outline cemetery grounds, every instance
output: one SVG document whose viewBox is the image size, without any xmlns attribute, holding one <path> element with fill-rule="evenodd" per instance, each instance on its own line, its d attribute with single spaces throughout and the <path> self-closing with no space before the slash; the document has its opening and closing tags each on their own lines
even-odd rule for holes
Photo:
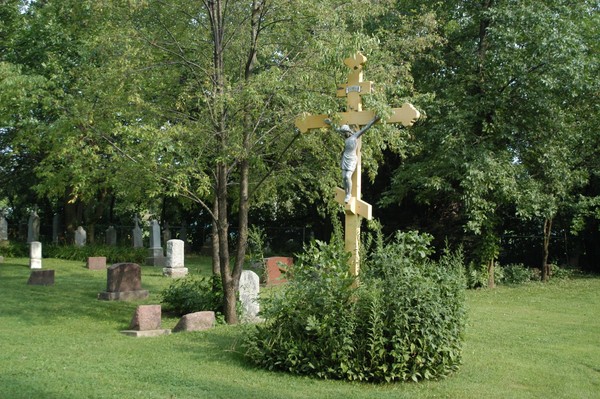
<svg viewBox="0 0 600 399">
<path fill-rule="evenodd" d="M 127 328 L 137 305 L 160 303 L 160 291 L 168 286 L 172 280 L 162 276 L 162 268 L 147 266 L 142 267 L 142 287 L 150 291 L 149 299 L 134 302 L 98 301 L 97 294 L 106 288 L 106 271 L 88 270 L 83 262 L 43 259 L 43 269 L 55 269 L 55 284 L 51 286 L 31 286 L 26 284 L 30 271 L 27 258 L 7 258 L 0 266 L 0 399 L 39 398 L 51 399 L 90 398 L 423 398 L 600 398 L 600 278 L 579 278 L 543 284 L 535 283 L 514 287 L 469 291 L 467 295 L 468 320 L 463 353 L 463 364 L 458 372 L 443 380 L 416 383 L 368 384 L 319 380 L 258 369 L 245 360 L 240 343 L 248 326 L 220 326 L 208 331 L 176 334 L 151 338 L 132 338 L 118 332 Z M 211 267 L 207 258 L 194 257 L 185 260 L 190 272 L 208 275 Z M 173 328 L 179 319 L 163 315 L 162 328 Z"/>
</svg>

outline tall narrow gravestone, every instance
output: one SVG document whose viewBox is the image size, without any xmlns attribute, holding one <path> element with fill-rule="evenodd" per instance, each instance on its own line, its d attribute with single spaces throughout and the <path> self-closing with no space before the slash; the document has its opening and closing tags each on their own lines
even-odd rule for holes
<svg viewBox="0 0 600 399">
<path fill-rule="evenodd" d="M 42 267 L 42 243 L 37 241 L 34 241 L 30 243 L 30 261 L 29 263 L 30 269 L 41 269 Z"/>
<path fill-rule="evenodd" d="M 28 222 L 27 243 L 36 242 L 34 241 L 39 241 L 40 219 L 36 211 L 35 210 L 31 212 Z"/>
<path fill-rule="evenodd" d="M 138 264 L 132 263 L 120 263 L 110 266 L 107 270 L 107 290 L 98 294 L 98 299 L 103 300 L 130 300 L 143 299 L 148 297 L 148 291 L 141 288 L 141 268 Z"/>
<path fill-rule="evenodd" d="M 175 239 L 167 241 L 167 249 L 166 266 L 163 270 L 163 275 L 175 278 L 182 277 L 186 276 L 188 273 L 188 269 L 184 267 L 184 243 L 182 240 Z"/>
<path fill-rule="evenodd" d="M 165 267 L 165 259 L 163 249 L 161 245 L 161 235 L 160 226 L 157 220 L 152 220 L 151 224 L 150 235 L 150 242 L 149 255 L 147 259 L 147 264 L 152 266 L 156 266 Z"/>
<path fill-rule="evenodd" d="M 8 223 L 3 213 L 1 214 L 0 215 L 0 241 L 7 241 L 8 239 Z"/>
<path fill-rule="evenodd" d="M 136 248 L 143 248 L 142 230 L 141 229 L 139 225 L 139 219 L 136 214 L 136 216 L 134 219 L 134 223 L 135 223 L 134 227 L 132 231 L 132 235 L 133 247 Z"/>
</svg>

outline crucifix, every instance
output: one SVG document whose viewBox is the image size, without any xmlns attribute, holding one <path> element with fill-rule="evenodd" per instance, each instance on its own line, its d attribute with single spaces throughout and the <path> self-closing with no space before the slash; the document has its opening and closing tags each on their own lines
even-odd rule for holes
<svg viewBox="0 0 600 399">
<path fill-rule="evenodd" d="M 338 114 L 342 127 L 338 130 L 355 136 L 355 143 L 349 147 L 347 140 L 342 162 L 343 175 L 349 170 L 345 170 L 345 156 L 351 151 L 355 151 L 355 165 L 350 182 L 346 183 L 346 177 L 344 177 L 344 189 L 338 187 L 335 191 L 335 197 L 337 202 L 344 206 L 345 214 L 345 249 L 351 253 L 350 266 L 351 275 L 358 276 L 360 265 L 359 261 L 360 227 L 362 218 L 372 220 L 372 206 L 361 199 L 361 156 L 360 152 L 361 142 L 360 136 L 375 123 L 382 121 L 373 111 L 363 110 L 361 96 L 370 94 L 373 90 L 373 81 L 363 81 L 363 67 L 367 59 L 362 53 L 358 52 L 343 61 L 350 69 L 347 82 L 338 86 L 337 91 L 337 97 L 347 97 L 346 111 Z M 405 103 L 402 107 L 393 109 L 390 117 L 385 119 L 385 123 L 400 123 L 406 127 L 411 126 L 420 117 L 420 113 L 410 103 Z M 296 119 L 295 125 L 303 133 L 311 129 L 319 129 L 330 125 L 329 115 L 312 115 L 304 114 Z M 350 126 L 355 126 L 358 130 L 354 131 Z"/>
</svg>

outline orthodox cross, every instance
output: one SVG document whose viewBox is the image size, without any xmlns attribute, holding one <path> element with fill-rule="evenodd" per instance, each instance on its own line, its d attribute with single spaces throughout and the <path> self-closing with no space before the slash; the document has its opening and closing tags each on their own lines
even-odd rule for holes
<svg viewBox="0 0 600 399">
<path fill-rule="evenodd" d="M 335 197 L 337 202 L 344 206 L 345 212 L 345 249 L 351 253 L 350 264 L 350 271 L 354 276 L 358 276 L 360 265 L 359 259 L 360 227 L 362 218 L 372 219 L 372 206 L 366 202 L 361 200 L 361 157 L 360 150 L 361 142 L 359 137 L 357 149 L 358 162 L 352 178 L 352 187 L 350 200 L 345 202 L 345 190 L 338 187 L 335 191 Z M 338 114 L 340 123 L 361 128 L 374 120 L 376 116 L 374 111 L 362 110 L 362 95 L 370 94 L 373 89 L 373 81 L 363 81 L 363 67 L 367 59 L 362 53 L 358 52 L 343 61 L 350 69 L 347 82 L 338 86 L 337 91 L 337 97 L 347 97 L 346 111 Z M 420 113 L 410 103 L 406 103 L 400 108 L 394 108 L 390 117 L 385 119 L 385 123 L 400 123 L 406 127 L 411 126 L 420 117 Z M 329 114 L 314 115 L 304 114 L 296 119 L 295 125 L 303 133 L 311 129 L 317 129 L 329 126 Z"/>
</svg>

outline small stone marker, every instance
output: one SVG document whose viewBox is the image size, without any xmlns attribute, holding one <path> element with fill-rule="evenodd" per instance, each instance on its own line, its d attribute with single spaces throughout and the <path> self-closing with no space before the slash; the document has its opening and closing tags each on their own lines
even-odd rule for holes
<svg viewBox="0 0 600 399">
<path fill-rule="evenodd" d="M 30 243 L 30 259 L 29 266 L 30 264 L 30 269 L 41 269 L 42 267 L 42 243 L 38 241 L 34 241 Z"/>
<path fill-rule="evenodd" d="M 175 278 L 182 277 L 186 276 L 188 273 L 188 269 L 184 267 L 185 260 L 184 251 L 184 241 L 176 239 L 167 241 L 167 249 L 166 266 L 163 270 L 163 275 Z"/>
<path fill-rule="evenodd" d="M 173 332 L 183 332 L 200 331 L 209 329 L 214 327 L 216 320 L 215 313 L 212 311 L 201 311 L 184 315 L 173 329 Z"/>
<path fill-rule="evenodd" d="M 161 305 L 141 305 L 137 307 L 130 324 L 130 329 L 121 331 L 124 335 L 139 337 L 149 337 L 170 334 L 171 330 L 167 329 L 161 329 Z"/>
<path fill-rule="evenodd" d="M 87 262 L 87 268 L 90 270 L 102 270 L 106 269 L 106 257 L 88 257 Z"/>
<path fill-rule="evenodd" d="M 243 270 L 240 277 L 239 286 L 239 296 L 243 309 L 243 313 L 242 320 L 245 322 L 253 322 L 258 321 L 259 305 L 258 299 L 260 287 L 260 280 L 258 275 L 254 272 L 250 270 Z"/>
<path fill-rule="evenodd" d="M 293 258 L 289 257 L 271 257 L 269 258 L 265 258 L 266 284 L 270 286 L 275 285 L 286 283 L 285 273 L 289 267 L 293 266 Z"/>
<path fill-rule="evenodd" d="M 27 283 L 29 285 L 42 285 L 46 286 L 50 285 L 54 285 L 55 277 L 55 270 L 32 270 L 29 279 Z"/>
<path fill-rule="evenodd" d="M 141 268 L 138 264 L 132 263 L 120 263 L 110 266 L 107 270 L 107 290 L 98 294 L 98 299 L 103 300 L 130 300 L 143 299 L 148 297 L 148 290 L 141 290 Z"/>
</svg>

